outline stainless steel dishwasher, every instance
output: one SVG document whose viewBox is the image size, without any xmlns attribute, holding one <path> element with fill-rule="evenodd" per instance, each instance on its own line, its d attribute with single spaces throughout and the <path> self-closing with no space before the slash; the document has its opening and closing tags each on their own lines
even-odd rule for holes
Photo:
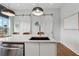
<svg viewBox="0 0 79 59">
<path fill-rule="evenodd" d="M 24 56 L 24 43 L 14 42 L 3 42 L 0 47 L 1 51 L 1 56 Z"/>
</svg>

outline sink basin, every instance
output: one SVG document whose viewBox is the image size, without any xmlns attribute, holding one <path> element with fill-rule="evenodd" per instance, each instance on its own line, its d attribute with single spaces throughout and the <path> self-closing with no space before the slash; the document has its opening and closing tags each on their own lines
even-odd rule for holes
<svg viewBox="0 0 79 59">
<path fill-rule="evenodd" d="M 31 37 L 30 41 L 31 40 L 51 40 L 47 37 Z"/>
</svg>

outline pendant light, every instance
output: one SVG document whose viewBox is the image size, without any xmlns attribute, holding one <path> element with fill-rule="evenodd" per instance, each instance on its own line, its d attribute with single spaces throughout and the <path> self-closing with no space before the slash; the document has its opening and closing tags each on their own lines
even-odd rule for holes
<svg viewBox="0 0 79 59">
<path fill-rule="evenodd" d="M 34 7 L 32 11 L 32 14 L 36 16 L 40 16 L 43 15 L 43 9 L 40 7 Z"/>
<path fill-rule="evenodd" d="M 10 16 L 15 16 L 15 12 L 9 9 L 5 9 L 7 8 L 3 9 L 2 8 L 1 12 L 3 15 Z"/>
</svg>

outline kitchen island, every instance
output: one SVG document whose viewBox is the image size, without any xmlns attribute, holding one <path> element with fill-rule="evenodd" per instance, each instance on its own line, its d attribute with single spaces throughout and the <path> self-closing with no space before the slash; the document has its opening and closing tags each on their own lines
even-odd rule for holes
<svg viewBox="0 0 79 59">
<path fill-rule="evenodd" d="M 13 37 L 0 38 L 0 42 L 14 43 L 24 43 L 24 55 L 27 56 L 56 56 L 57 54 L 57 44 L 58 42 L 50 37 L 48 38 L 51 40 L 28 40 L 32 37 L 35 37 L 33 36 L 11 36 Z"/>
</svg>

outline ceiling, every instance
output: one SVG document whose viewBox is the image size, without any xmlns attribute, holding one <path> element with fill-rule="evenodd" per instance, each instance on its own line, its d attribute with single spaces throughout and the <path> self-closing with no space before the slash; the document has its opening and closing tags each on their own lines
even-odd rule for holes
<svg viewBox="0 0 79 59">
<path fill-rule="evenodd" d="M 30 14 L 31 13 L 33 8 L 36 7 L 42 7 L 44 11 L 45 14 L 49 14 L 53 12 L 51 11 L 54 10 L 56 8 L 60 8 L 65 4 L 61 3 L 2 3 L 0 4 L 8 8 L 9 9 L 14 11 L 16 15 L 24 14 L 28 13 L 26 14 Z"/>
<path fill-rule="evenodd" d="M 19 11 L 20 10 L 24 10 L 28 9 L 29 10 L 33 8 L 34 7 L 38 7 L 39 6 L 43 8 L 43 9 L 47 9 L 58 8 L 62 7 L 63 4 L 61 3 L 0 3 L 10 9 L 15 10 L 13 11 L 18 10 Z"/>
</svg>

